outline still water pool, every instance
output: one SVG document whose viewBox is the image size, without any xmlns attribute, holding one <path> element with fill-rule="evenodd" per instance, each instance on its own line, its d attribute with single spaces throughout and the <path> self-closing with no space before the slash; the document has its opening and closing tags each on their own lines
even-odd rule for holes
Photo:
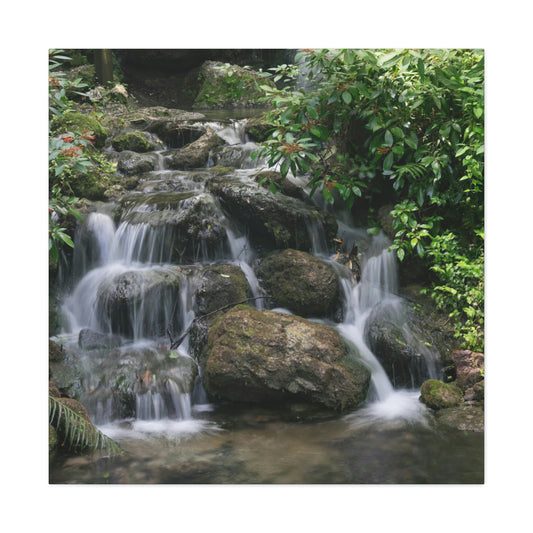
<svg viewBox="0 0 533 533">
<path fill-rule="evenodd" d="M 346 416 L 332 418 L 317 412 L 309 421 L 309 412 L 303 418 L 297 408 L 287 411 L 246 406 L 221 405 L 206 406 L 189 420 L 175 421 L 167 420 L 153 421 L 127 420 L 99 428 L 118 442 L 126 452 L 124 456 L 112 458 L 102 456 L 57 458 L 50 464 L 49 479 L 51 484 L 479 484 L 484 482 L 484 434 L 454 430 L 438 424 L 429 413 L 414 417 L 379 416 L 380 406 L 371 405 Z"/>
</svg>

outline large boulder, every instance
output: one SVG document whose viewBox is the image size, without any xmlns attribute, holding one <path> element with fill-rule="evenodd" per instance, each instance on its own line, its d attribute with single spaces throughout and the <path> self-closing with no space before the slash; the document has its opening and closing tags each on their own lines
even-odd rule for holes
<svg viewBox="0 0 533 533">
<path fill-rule="evenodd" d="M 299 250 L 288 249 L 273 252 L 262 259 L 257 269 L 258 277 L 262 280 L 262 285 L 272 298 L 275 306 L 283 307 L 303 317 L 324 316 L 333 311 L 340 305 L 339 282 L 337 275 L 333 267 L 310 254 Z"/>
<path fill-rule="evenodd" d="M 421 387 L 421 401 L 429 407 L 435 410 L 444 409 L 457 406 L 460 404 L 463 398 L 463 393 L 458 387 L 452 384 L 447 384 L 441 381 L 435 379 L 431 379 L 424 382 Z"/>
<path fill-rule="evenodd" d="M 208 184 L 208 188 L 219 200 L 224 210 L 242 227 L 243 233 L 248 234 L 252 244 L 258 248 L 270 249 L 291 248 L 305 251 L 309 251 L 313 249 L 315 238 L 324 239 L 327 244 L 332 243 L 337 231 L 337 223 L 334 216 L 321 210 L 298 199 L 289 197 L 281 193 L 273 194 L 270 190 L 266 190 L 253 181 L 248 181 L 222 176 L 213 178 Z M 322 232 L 317 237 L 315 230 Z"/>
<path fill-rule="evenodd" d="M 266 105 L 261 99 L 267 94 L 259 85 L 268 85 L 275 88 L 273 83 L 252 70 L 225 63 L 213 61 L 206 61 L 200 69 L 198 76 L 200 86 L 192 108 L 199 109 L 215 109 L 237 107 L 260 107 Z"/>
<path fill-rule="evenodd" d="M 204 382 L 207 393 L 216 398 L 244 402 L 273 402 L 302 401 L 317 404 L 340 411 L 354 407 L 366 399 L 370 379 L 370 372 L 352 357 L 337 331 L 333 328 L 324 324 L 311 322 L 299 317 L 268 311 L 261 311 L 240 305 L 228 312 L 212 326 L 203 361 L 204 369 Z"/>
</svg>

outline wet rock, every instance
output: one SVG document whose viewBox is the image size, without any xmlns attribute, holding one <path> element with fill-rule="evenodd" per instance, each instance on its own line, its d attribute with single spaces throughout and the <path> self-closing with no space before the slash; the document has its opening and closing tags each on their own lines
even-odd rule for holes
<svg viewBox="0 0 533 533">
<path fill-rule="evenodd" d="M 170 148 L 181 148 L 196 141 L 207 132 L 207 128 L 204 124 L 198 123 L 188 123 L 178 119 L 159 118 L 154 120 L 146 127 L 146 131 L 154 133 Z"/>
<path fill-rule="evenodd" d="M 117 158 L 117 171 L 124 176 L 131 176 L 152 171 L 156 168 L 158 159 L 156 154 L 148 153 L 140 154 L 130 150 L 125 150 L 120 152 Z"/>
<path fill-rule="evenodd" d="M 480 432 L 484 431 L 484 412 L 482 408 L 474 405 L 463 404 L 458 406 L 441 410 L 436 413 L 436 417 L 439 422 L 449 427 L 462 431 Z"/>
<path fill-rule="evenodd" d="M 63 357 L 63 353 L 59 345 L 55 342 L 50 339 L 49 342 L 49 361 L 52 362 L 58 362 L 62 361 Z"/>
<path fill-rule="evenodd" d="M 111 135 L 116 135 L 125 130 L 143 130 L 157 134 L 162 141 L 166 143 L 167 141 L 161 133 L 164 131 L 164 124 L 171 124 L 176 127 L 189 121 L 201 120 L 205 118 L 203 114 L 184 110 L 168 108 L 161 106 L 130 108 L 123 104 L 114 104 L 105 106 L 105 114 L 102 119 L 102 123 Z"/>
<path fill-rule="evenodd" d="M 451 358 L 455 366 L 456 372 L 456 380 L 459 387 L 464 390 L 471 387 L 484 379 L 484 354 L 470 351 L 471 350 L 456 350 L 451 354 Z"/>
<path fill-rule="evenodd" d="M 113 348 L 121 345 L 122 341 L 118 335 L 106 334 L 102 333 L 86 328 L 80 331 L 78 339 L 79 347 L 85 350 L 101 349 L 106 348 Z"/>
<path fill-rule="evenodd" d="M 153 269 L 131 270 L 118 275 L 106 281 L 99 287 L 97 305 L 102 329 L 111 331 L 129 337 L 157 336 L 164 335 L 168 326 L 177 324 L 179 313 L 179 292 L 184 276 L 176 269 Z"/>
<path fill-rule="evenodd" d="M 421 316 L 408 301 L 396 298 L 374 308 L 367 321 L 365 329 L 365 336 L 371 349 L 378 359 L 395 387 L 407 387 L 420 386 L 424 380 L 437 375 L 440 361 L 440 353 Z"/>
<path fill-rule="evenodd" d="M 186 146 L 177 150 L 170 154 L 165 155 L 165 165 L 170 169 L 192 169 L 206 167 L 208 163 L 210 154 L 213 149 L 224 144 L 224 140 L 219 137 L 214 131 L 208 130 L 204 135 Z"/>
<path fill-rule="evenodd" d="M 258 142 L 262 142 L 267 140 L 269 136 L 273 129 L 272 125 L 268 123 L 264 115 L 253 117 L 248 119 L 245 125 L 245 132 L 253 141 Z"/>
<path fill-rule="evenodd" d="M 241 303 L 248 297 L 250 290 L 248 282 L 243 272 L 239 266 L 227 264 L 206 265 L 196 273 L 197 287 L 195 293 L 195 303 L 197 315 L 205 315 L 232 303 Z"/>
<path fill-rule="evenodd" d="M 312 250 L 316 234 L 311 230 L 316 229 L 322 232 L 317 236 L 327 244 L 332 242 L 337 232 L 337 222 L 333 216 L 320 210 L 297 199 L 286 196 L 280 193 L 274 194 L 252 182 L 247 182 L 234 178 L 224 176 L 212 178 L 207 187 L 219 200 L 223 208 L 243 229 L 243 233 L 248 234 L 254 246 L 271 250 L 281 248 L 291 248 L 306 251 Z"/>
<path fill-rule="evenodd" d="M 424 382 L 421 387 L 421 401 L 429 407 L 436 410 L 457 406 L 463 400 L 463 392 L 456 386 L 451 384 L 447 384 L 441 381 L 433 379 L 431 379 Z"/>
<path fill-rule="evenodd" d="M 351 358 L 344 343 L 336 330 L 330 326 L 308 321 L 302 318 L 268 311 L 260 311 L 244 306 L 239 306 L 228 312 L 215 323 L 211 329 L 206 350 L 204 377 L 207 392 L 214 397 L 238 402 L 268 402 L 279 403 L 288 400 L 295 400 L 319 404 L 332 409 L 341 411 L 355 406 L 364 400 L 368 390 L 370 375 L 367 369 Z"/>
<path fill-rule="evenodd" d="M 298 315 L 305 317 L 324 316 L 332 312 L 340 305 L 339 282 L 337 275 L 332 266 L 320 260 L 309 253 L 290 249 L 272 252 L 261 260 L 257 269 L 257 276 L 262 280 L 262 285 L 272 298 L 275 306 L 286 308 Z"/>
<path fill-rule="evenodd" d="M 287 196 L 299 199 L 305 201 L 308 197 L 307 193 L 302 188 L 291 181 L 287 178 L 282 177 L 281 173 L 273 171 L 262 171 L 255 176 L 254 179 L 257 183 L 262 183 L 263 188 L 269 188 L 271 182 L 277 187 L 280 192 Z"/>
<path fill-rule="evenodd" d="M 159 192 L 148 194 L 133 193 L 122 198 L 119 214 L 121 222 L 127 222 L 132 232 L 144 232 L 145 236 L 137 252 L 139 259 L 145 261 L 184 263 L 213 260 L 221 256 L 226 249 L 227 235 L 224 217 L 210 194 L 190 192 Z"/>
<path fill-rule="evenodd" d="M 60 396 L 75 398 L 79 397 L 81 389 L 81 383 L 83 372 L 81 363 L 78 357 L 74 354 L 69 352 L 65 352 L 61 362 L 49 362 L 49 386 L 54 387 L 54 391 L 58 391 Z"/>
</svg>

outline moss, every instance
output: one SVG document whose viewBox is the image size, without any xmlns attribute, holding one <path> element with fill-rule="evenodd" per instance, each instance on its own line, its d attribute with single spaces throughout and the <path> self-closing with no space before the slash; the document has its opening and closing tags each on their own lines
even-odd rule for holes
<svg viewBox="0 0 533 533">
<path fill-rule="evenodd" d="M 435 379 L 431 379 L 424 382 L 421 387 L 421 400 L 429 407 L 436 410 L 457 406 L 461 402 L 463 395 L 462 391 L 456 386 L 452 384 L 447 384 L 441 381 Z"/>
<path fill-rule="evenodd" d="M 142 153 L 147 152 L 152 150 L 152 145 L 146 137 L 146 135 L 139 131 L 134 131 L 115 137 L 112 141 L 112 145 L 115 150 L 119 152 L 126 150 Z"/>
<path fill-rule="evenodd" d="M 260 99 L 266 94 L 259 87 L 259 83 L 264 84 L 272 83 L 260 77 L 257 73 L 232 65 L 214 62 L 205 62 L 199 74 L 200 88 L 192 107 L 200 108 L 247 107 L 261 105 Z"/>
<path fill-rule="evenodd" d="M 104 127 L 99 120 L 92 116 L 81 113 L 73 112 L 67 112 L 61 117 L 56 117 L 52 122 L 52 131 L 56 130 L 60 132 L 73 131 L 78 133 L 91 132 L 95 135 L 95 145 L 98 149 L 103 147 L 108 136 L 108 132 Z"/>
</svg>

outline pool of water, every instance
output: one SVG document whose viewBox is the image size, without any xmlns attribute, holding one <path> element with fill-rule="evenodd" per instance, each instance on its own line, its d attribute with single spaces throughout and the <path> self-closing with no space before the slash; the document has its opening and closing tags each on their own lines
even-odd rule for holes
<svg viewBox="0 0 533 533">
<path fill-rule="evenodd" d="M 288 411 L 256 407 L 229 405 L 205 406 L 194 414 L 192 420 L 176 421 L 169 420 L 155 421 L 126 420 L 99 428 L 118 442 L 126 452 L 124 456 L 112 458 L 99 455 L 57 458 L 50 464 L 49 481 L 53 484 L 384 484 L 479 484 L 484 482 L 484 434 L 454 430 L 437 424 L 429 413 L 398 417 L 383 405 L 372 404 L 345 416 L 331 417 L 328 413 L 299 411 L 297 406 Z"/>
</svg>

